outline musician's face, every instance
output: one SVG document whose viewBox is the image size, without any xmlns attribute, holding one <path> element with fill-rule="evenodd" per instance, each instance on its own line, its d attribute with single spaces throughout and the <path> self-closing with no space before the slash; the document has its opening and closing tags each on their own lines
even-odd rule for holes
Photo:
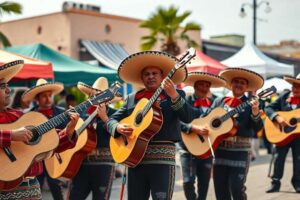
<svg viewBox="0 0 300 200">
<path fill-rule="evenodd" d="M 40 92 L 36 97 L 37 102 L 38 101 L 39 108 L 46 109 L 52 108 L 51 107 L 53 103 L 53 95 L 51 91 Z"/>
<path fill-rule="evenodd" d="M 156 90 L 160 85 L 163 79 L 163 75 L 162 71 L 159 68 L 155 67 L 146 67 L 142 72 L 142 77 L 141 77 L 146 89 L 151 90 Z"/>
<path fill-rule="evenodd" d="M 197 81 L 196 83 L 195 81 L 194 87 L 196 96 L 199 97 L 206 97 L 209 92 L 211 84 L 210 82 L 204 81 Z"/>
<path fill-rule="evenodd" d="M 292 92 L 295 97 L 300 97 L 300 84 L 296 83 L 293 83 L 292 88 Z"/>
<path fill-rule="evenodd" d="M 10 101 L 10 90 L 7 83 L 2 79 L 0 79 L 0 110 L 3 110 L 4 109 L 9 105 Z"/>
<path fill-rule="evenodd" d="M 242 78 L 233 78 L 231 84 L 232 92 L 235 97 L 238 97 L 244 95 L 245 91 L 246 92 L 248 88 L 248 81 L 246 79 Z"/>
</svg>

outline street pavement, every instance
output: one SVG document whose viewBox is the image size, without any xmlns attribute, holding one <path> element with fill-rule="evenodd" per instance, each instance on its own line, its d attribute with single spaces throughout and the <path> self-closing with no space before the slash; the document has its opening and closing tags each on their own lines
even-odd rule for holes
<svg viewBox="0 0 300 200">
<path fill-rule="evenodd" d="M 267 176 L 269 166 L 269 162 L 272 156 L 266 154 L 265 150 L 260 150 L 260 156 L 253 162 L 251 164 L 248 175 L 246 184 L 247 190 L 248 200 L 300 200 L 300 194 L 295 192 L 290 182 L 292 174 L 292 159 L 290 153 L 287 158 L 285 166 L 284 176 L 282 182 L 281 191 L 277 193 L 268 194 L 264 192 L 270 185 L 271 180 Z M 176 169 L 176 178 L 175 187 L 173 195 L 173 200 L 183 200 L 185 199 L 182 187 L 182 181 L 181 177 L 180 166 L 178 165 Z M 121 178 L 119 178 L 114 181 L 110 200 L 119 200 L 120 191 L 121 187 Z M 215 198 L 213 184 L 211 179 L 207 200 L 214 200 Z M 50 192 L 44 189 L 43 194 L 43 199 L 48 200 L 52 199 Z M 92 195 L 89 195 L 88 200 L 92 200 Z M 126 199 L 126 189 L 124 199 Z"/>
</svg>

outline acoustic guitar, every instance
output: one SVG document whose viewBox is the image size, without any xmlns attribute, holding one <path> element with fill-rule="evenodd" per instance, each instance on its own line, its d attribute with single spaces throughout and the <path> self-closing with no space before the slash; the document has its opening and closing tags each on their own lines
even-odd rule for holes
<svg viewBox="0 0 300 200">
<path fill-rule="evenodd" d="M 9 190 L 19 185 L 22 181 L 27 170 L 28 170 L 32 163 L 48 158 L 53 154 L 53 150 L 59 145 L 59 137 L 55 129 L 58 125 L 65 123 L 69 120 L 68 112 L 73 111 L 80 113 L 86 110 L 89 106 L 98 104 L 109 101 L 114 98 L 115 94 L 120 87 L 120 83 L 115 83 L 113 87 L 106 90 L 92 97 L 73 108 L 66 111 L 50 119 L 49 119 L 42 114 L 37 112 L 30 112 L 25 114 L 15 122 L 8 124 L 0 124 L 0 129 L 10 130 L 25 127 L 33 132 L 33 138 L 27 143 L 16 141 L 12 141 L 11 146 L 4 148 L 0 148 L 0 161 L 1 165 L 0 170 L 0 190 Z"/>
<path fill-rule="evenodd" d="M 112 156 L 116 163 L 121 163 L 126 165 L 130 167 L 134 167 L 138 165 L 142 159 L 148 146 L 148 144 L 151 139 L 161 128 L 163 121 L 162 117 L 161 110 L 155 106 L 155 102 L 159 95 L 163 90 L 161 86 L 160 86 L 149 100 L 143 97 L 136 105 L 131 115 L 121 120 L 120 123 L 126 123 L 131 125 L 133 129 L 132 133 L 129 137 L 121 136 L 116 138 L 110 137 L 110 148 Z M 195 49 L 191 48 L 179 59 L 179 61 L 168 74 L 167 77 L 171 78 L 179 68 L 183 67 L 187 63 L 195 56 Z"/>
<path fill-rule="evenodd" d="M 284 119 L 288 124 L 288 125 L 282 128 L 275 122 L 275 123 L 271 121 L 268 117 L 266 118 L 264 126 L 267 140 L 270 142 L 277 145 L 278 146 L 282 146 L 287 144 L 293 140 L 294 139 L 300 137 L 300 126 L 297 125 L 300 121 L 300 109 L 296 109 L 294 110 L 289 111 L 285 111 L 275 112 L 280 116 L 284 118 Z"/>
<path fill-rule="evenodd" d="M 207 158 L 211 156 L 211 151 L 209 142 L 211 141 L 211 145 L 214 151 L 222 141 L 226 138 L 235 135 L 237 130 L 234 125 L 232 117 L 237 114 L 243 112 L 244 109 L 250 105 L 250 101 L 247 101 L 228 112 L 222 107 L 217 107 L 212 110 L 207 116 L 193 120 L 192 125 L 200 127 L 206 127 L 209 131 L 209 135 L 199 135 L 196 133 L 192 132 L 188 134 L 184 133 L 181 134 L 184 143 L 190 153 L 195 156 L 199 158 L 203 159 Z M 272 87 L 262 91 L 258 95 L 259 98 L 264 98 L 276 92 L 276 88 L 273 86 Z"/>
</svg>

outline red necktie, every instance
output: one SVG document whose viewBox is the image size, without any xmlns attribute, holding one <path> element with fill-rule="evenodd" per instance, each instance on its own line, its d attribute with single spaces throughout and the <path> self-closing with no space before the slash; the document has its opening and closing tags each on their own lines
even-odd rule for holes
<svg viewBox="0 0 300 200">
<path fill-rule="evenodd" d="M 148 91 L 144 90 L 139 92 L 135 95 L 135 99 L 139 99 L 137 100 L 144 98 L 150 99 L 153 95 L 155 92 L 156 91 Z M 161 100 L 165 99 L 166 98 L 165 95 L 161 94 L 159 96 Z"/>
<path fill-rule="evenodd" d="M 210 107 L 211 105 L 211 103 L 208 98 L 200 98 L 196 99 L 194 103 L 194 107 Z"/>
<path fill-rule="evenodd" d="M 232 97 L 225 97 L 224 101 L 226 105 L 227 104 L 229 107 L 234 108 L 235 108 L 241 104 L 242 104 L 242 100 L 238 98 Z"/>
<path fill-rule="evenodd" d="M 49 118 L 53 116 L 53 109 L 51 108 L 49 109 L 38 109 L 38 113 L 39 112 L 43 114 L 47 117 Z"/>
<path fill-rule="evenodd" d="M 289 103 L 293 105 L 297 105 L 300 104 L 300 98 L 298 97 L 290 97 L 288 100 Z"/>
</svg>

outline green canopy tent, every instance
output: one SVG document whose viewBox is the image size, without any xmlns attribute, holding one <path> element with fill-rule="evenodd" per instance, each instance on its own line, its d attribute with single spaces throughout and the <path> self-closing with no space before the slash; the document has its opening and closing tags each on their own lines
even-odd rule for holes
<svg viewBox="0 0 300 200">
<path fill-rule="evenodd" d="M 109 81 L 111 83 L 117 80 L 119 80 L 117 76 L 117 72 L 118 71 L 102 67 L 95 66 L 79 61 L 64 55 L 42 44 L 35 44 L 31 45 L 26 45 L 16 46 L 5 48 L 5 50 L 11 52 L 42 60 L 46 61 L 51 62 L 54 70 L 55 81 L 62 82 L 66 86 L 72 86 L 76 85 L 78 81 L 83 82 L 87 84 L 93 84 L 96 79 L 101 76 L 106 77 Z"/>
</svg>

